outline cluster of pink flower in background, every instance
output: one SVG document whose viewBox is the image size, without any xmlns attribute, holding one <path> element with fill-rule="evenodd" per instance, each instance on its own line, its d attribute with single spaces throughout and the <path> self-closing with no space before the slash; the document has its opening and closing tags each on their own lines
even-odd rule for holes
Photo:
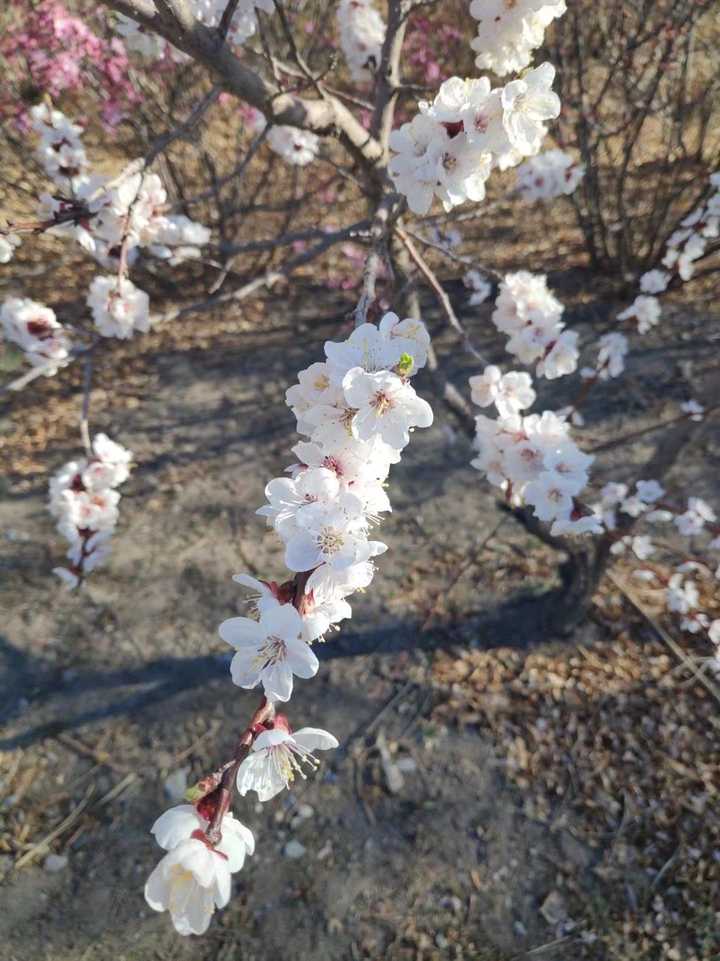
<svg viewBox="0 0 720 961">
<path fill-rule="evenodd" d="M 21 87 L 30 84 L 37 92 L 55 98 L 64 93 L 90 88 L 96 90 L 100 100 L 100 112 L 103 122 L 110 127 L 116 126 L 140 97 L 131 80 L 127 55 L 123 42 L 117 37 L 107 38 L 91 30 L 83 20 L 72 14 L 60 0 L 42 0 L 36 5 L 29 5 L 19 0 L 11 0 L 11 10 L 17 15 L 0 40 L 0 55 L 9 73 L 3 78 L 9 92 L 12 88 L 9 80 Z M 17 99 L 0 100 L 0 116 L 14 115 L 22 122 L 27 114 L 22 101 Z"/>
</svg>

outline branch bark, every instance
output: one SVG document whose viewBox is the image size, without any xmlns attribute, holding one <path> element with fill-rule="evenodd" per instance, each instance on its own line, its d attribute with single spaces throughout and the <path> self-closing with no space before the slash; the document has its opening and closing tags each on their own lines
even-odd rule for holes
<svg viewBox="0 0 720 961">
<path fill-rule="evenodd" d="M 156 12 L 154 5 L 146 0 L 102 0 L 106 5 L 132 19 L 147 29 L 158 34 L 199 63 L 206 67 L 223 89 L 263 112 L 269 122 L 310 130 L 321 135 L 336 134 L 346 147 L 372 171 L 383 165 L 384 152 L 378 140 L 367 131 L 351 111 L 335 97 L 325 91 L 320 98 L 309 99 L 287 92 L 249 67 L 228 47 L 220 30 L 210 28 L 198 21 L 188 22 L 181 9 L 186 5 L 177 0 L 164 4 L 176 14 L 172 17 Z"/>
</svg>

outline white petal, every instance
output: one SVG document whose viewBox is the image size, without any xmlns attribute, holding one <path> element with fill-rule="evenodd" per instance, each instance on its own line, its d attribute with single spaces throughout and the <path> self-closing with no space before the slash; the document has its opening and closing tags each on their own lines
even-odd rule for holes
<svg viewBox="0 0 720 961">
<path fill-rule="evenodd" d="M 328 732 L 321 729 L 309 728 L 304 728 L 294 733 L 293 737 L 299 745 L 311 751 L 320 750 L 327 750 L 337 748 L 339 743 L 335 737 Z"/>
<path fill-rule="evenodd" d="M 259 754 L 252 754 L 243 761 L 238 771 L 237 782 L 238 791 L 243 796 L 250 791 L 256 791 L 259 801 L 266 802 L 279 793 L 285 788 L 285 783 L 280 777 L 268 757 L 266 752 Z"/>
<path fill-rule="evenodd" d="M 198 814 L 195 807 L 189 804 L 184 804 L 172 808 L 163 813 L 152 826 L 151 831 L 159 845 L 166 850 L 170 850 L 174 848 L 181 842 L 189 838 L 194 831 L 204 827 L 205 823 Z"/>
<path fill-rule="evenodd" d="M 305 641 L 299 640 L 287 646 L 287 656 L 285 662 L 295 675 L 301 678 L 306 679 L 313 677 L 317 672 L 319 668 L 319 662 L 316 656 L 310 647 Z"/>
<path fill-rule="evenodd" d="M 169 901 L 169 886 L 165 874 L 165 858 L 163 858 L 151 873 L 145 885 L 144 893 L 146 901 L 151 908 L 156 911 L 163 911 L 167 910 Z"/>
<path fill-rule="evenodd" d="M 257 648 L 266 635 L 263 630 L 257 622 L 245 617 L 235 617 L 223 621 L 218 630 L 221 638 L 235 648 Z"/>
<path fill-rule="evenodd" d="M 267 611 L 261 616 L 260 625 L 265 636 L 275 635 L 287 640 L 298 636 L 302 628 L 302 619 L 295 607 L 291 604 L 282 604 Z"/>
<path fill-rule="evenodd" d="M 249 689 L 253 688 L 260 682 L 261 676 L 261 671 L 257 664 L 257 649 L 246 649 L 237 652 L 233 657 L 230 666 L 230 671 L 233 683 L 245 689 Z"/>
<path fill-rule="evenodd" d="M 304 571 L 311 570 L 322 561 L 322 556 L 312 535 L 304 531 L 300 531 L 287 543 L 285 557 L 285 565 L 292 571 Z"/>
<path fill-rule="evenodd" d="M 287 660 L 273 665 L 262 672 L 261 678 L 266 697 L 271 700 L 286 702 L 291 698 L 293 687 L 293 673 Z"/>
</svg>

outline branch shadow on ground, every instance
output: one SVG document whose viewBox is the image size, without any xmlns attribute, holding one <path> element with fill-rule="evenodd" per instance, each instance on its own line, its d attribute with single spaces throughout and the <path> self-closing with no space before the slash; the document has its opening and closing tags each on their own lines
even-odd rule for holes
<svg viewBox="0 0 720 961">
<path fill-rule="evenodd" d="M 64 677 L 52 663 L 25 654 L 4 637 L 0 635 L 0 655 L 5 683 L 2 698 L 5 705 L 0 714 L 3 725 L 15 721 L 35 707 L 50 717 L 0 740 L 0 750 L 6 751 L 24 748 L 45 738 L 119 716 L 134 716 L 181 693 L 227 677 L 231 654 L 220 653 L 188 658 L 162 657 L 136 667 L 103 671 L 92 669 L 77 672 L 70 678 Z M 465 617 L 461 622 L 464 637 L 470 628 L 475 634 L 472 647 L 487 650 L 497 646 L 497 637 L 502 636 L 502 647 L 524 649 L 550 640 L 549 614 L 554 604 L 555 591 L 539 595 L 516 596 L 492 610 Z M 457 632 L 458 622 L 441 622 L 425 631 L 419 623 L 401 620 L 369 632 L 346 632 L 334 640 L 317 648 L 320 661 L 391 654 L 412 650 L 428 651 L 451 648 L 462 644 Z"/>
</svg>

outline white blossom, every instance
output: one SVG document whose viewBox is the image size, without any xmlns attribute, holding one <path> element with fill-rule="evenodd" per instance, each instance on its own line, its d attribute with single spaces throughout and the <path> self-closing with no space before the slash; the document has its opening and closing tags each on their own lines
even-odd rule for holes
<svg viewBox="0 0 720 961">
<path fill-rule="evenodd" d="M 255 791 L 260 802 L 268 801 L 284 789 L 289 789 L 298 775 L 305 779 L 304 767 L 315 769 L 319 763 L 312 752 L 337 748 L 338 740 L 327 731 L 314 728 L 303 728 L 293 733 L 276 725 L 274 729 L 262 732 L 255 738 L 250 753 L 241 764 L 237 776 L 237 785 L 239 793 L 244 796 L 250 791 Z"/>
<path fill-rule="evenodd" d="M 472 401 L 482 408 L 494 403 L 501 417 L 515 413 L 532 406 L 536 398 L 530 375 L 526 373 L 513 371 L 503 374 L 497 366 L 491 365 L 486 367 L 482 375 L 473 376 L 469 380 Z"/>
<path fill-rule="evenodd" d="M 102 336 L 128 339 L 136 332 L 147 332 L 150 328 L 149 301 L 148 295 L 126 278 L 106 276 L 96 276 L 92 282 L 87 297 L 87 303 L 91 310 L 95 327 Z"/>
<path fill-rule="evenodd" d="M 625 360 L 628 350 L 628 340 L 622 333 L 611 332 L 600 337 L 598 356 L 594 373 L 601 381 L 620 376 L 625 368 Z"/>
<path fill-rule="evenodd" d="M 371 0 L 340 0 L 337 11 L 337 21 L 339 29 L 340 45 L 349 67 L 352 79 L 361 82 L 370 80 L 380 65 L 382 45 L 385 37 L 385 23 Z"/>
<path fill-rule="evenodd" d="M 623 320 L 635 318 L 638 323 L 638 332 L 641 334 L 647 333 L 650 329 L 658 324 L 662 312 L 660 303 L 655 297 L 644 295 L 638 295 L 631 305 L 618 315 L 618 320 Z"/>
<path fill-rule="evenodd" d="M 305 166 L 312 162 L 318 154 L 320 142 L 318 136 L 310 131 L 283 125 L 271 126 L 266 139 L 269 147 L 289 164 L 297 166 Z"/>
<path fill-rule="evenodd" d="M 118 522 L 120 494 L 115 489 L 129 477 L 132 453 L 102 433 L 93 438 L 91 455 L 86 459 L 66 463 L 50 478 L 48 510 L 56 518 L 58 531 L 70 544 L 66 555 L 72 566 L 68 569 L 58 567 L 53 570 L 69 588 L 78 586 L 82 577 L 92 571 L 107 558 L 110 548 L 110 538 Z"/>
<path fill-rule="evenodd" d="M 476 418 L 476 443 L 479 453 L 471 465 L 484 473 L 489 481 L 512 495 L 513 503 L 530 505 L 540 520 L 553 522 L 558 532 L 579 533 L 585 529 L 595 531 L 599 528 L 600 518 L 585 519 L 577 512 L 574 499 L 587 484 L 589 468 L 593 458 L 579 450 L 569 435 L 569 424 L 550 411 L 521 417 L 518 413 L 502 416 L 495 421 L 482 416 Z"/>
<path fill-rule="evenodd" d="M 641 480 L 637 481 L 636 486 L 637 495 L 645 504 L 653 504 L 665 495 L 665 491 L 661 484 L 656 480 Z"/>
<path fill-rule="evenodd" d="M 468 302 L 470 306 L 477 306 L 486 301 L 492 292 L 492 285 L 478 270 L 470 270 L 465 275 L 463 279 L 464 285 L 472 292 Z"/>
<path fill-rule="evenodd" d="M 429 427 L 433 421 L 433 415 L 429 404 L 417 395 L 411 385 L 389 371 L 369 373 L 359 366 L 348 371 L 342 381 L 346 401 L 355 412 L 351 422 L 352 435 L 361 440 L 369 440 L 376 435 L 392 447 L 402 449 L 409 441 L 409 431 L 415 427 Z"/>
<path fill-rule="evenodd" d="M 155 911 L 169 911 L 176 931 L 181 935 L 202 934 L 207 930 L 214 910 L 226 907 L 231 891 L 231 875 L 242 868 L 246 855 L 254 853 L 254 838 L 251 831 L 229 813 L 224 815 L 221 826 L 222 838 L 216 845 L 211 845 L 205 835 L 208 824 L 192 805 L 180 805 L 167 811 L 156 821 L 151 830 L 160 846 L 168 851 L 149 877 L 145 887 L 145 897 L 148 904 Z"/>
<path fill-rule="evenodd" d="M 21 242 L 19 237 L 13 233 L 0 234 L 0 265 L 7 264 L 14 256 L 15 248 L 19 246 Z"/>
<path fill-rule="evenodd" d="M 686 614 L 697 607 L 699 600 L 699 594 L 696 586 L 692 581 L 684 580 L 682 573 L 676 573 L 671 577 L 665 593 L 667 606 L 670 611 L 682 614 Z"/>
<path fill-rule="evenodd" d="M 643 274 L 640 278 L 640 289 L 642 293 L 652 295 L 664 292 L 667 288 L 671 276 L 667 272 L 657 269 L 653 269 Z"/>
<path fill-rule="evenodd" d="M 545 123 L 559 116 L 561 104 L 559 98 L 551 89 L 555 76 L 555 68 L 547 61 L 524 75 L 522 79 L 511 81 L 502 89 L 503 123 L 512 146 L 524 156 L 532 155 L 538 152 L 546 132 Z"/>
<path fill-rule="evenodd" d="M 488 0 L 471 0 L 470 13 L 478 22 L 478 35 L 472 42 L 472 48 L 479 53 L 475 64 L 481 69 L 490 70 L 499 75 L 519 72 L 529 64 L 534 50 L 542 44 L 545 30 L 551 21 L 566 12 L 565 0 Z"/>
<path fill-rule="evenodd" d="M 70 361 L 71 344 L 69 336 L 65 328 L 59 323 L 53 310 L 42 304 L 27 298 L 10 297 L 0 305 L 0 321 L 5 339 L 17 345 L 23 351 L 28 362 L 34 367 L 41 367 L 45 376 L 53 375 Z"/>
<path fill-rule="evenodd" d="M 548 291 L 546 277 L 521 271 L 506 275 L 500 285 L 492 320 L 499 330 L 510 336 L 505 348 L 523 364 L 537 363 L 536 373 L 549 379 L 560 377 L 575 370 L 579 358 L 576 332 L 566 331 L 561 319 L 565 307 Z"/>
<path fill-rule="evenodd" d="M 552 199 L 559 196 L 572 194 L 585 175 L 585 167 L 576 163 L 570 155 L 558 149 L 552 149 L 530 158 L 516 168 L 517 189 L 522 199 L 527 202 Z"/>
<path fill-rule="evenodd" d="M 696 401 L 692 399 L 684 402 L 679 406 L 683 412 L 689 415 L 689 419 L 695 422 L 702 422 L 705 408 Z"/>
<path fill-rule="evenodd" d="M 283 604 L 263 611 L 258 622 L 244 617 L 230 618 L 221 624 L 219 629 L 220 637 L 237 650 L 231 661 L 231 674 L 233 682 L 238 686 L 249 689 L 262 683 L 267 698 L 279 701 L 288 701 L 292 693 L 294 675 L 304 679 L 314 676 L 317 672 L 319 664 L 314 652 L 302 637 L 302 619 L 297 610 L 290 604 Z"/>
</svg>

